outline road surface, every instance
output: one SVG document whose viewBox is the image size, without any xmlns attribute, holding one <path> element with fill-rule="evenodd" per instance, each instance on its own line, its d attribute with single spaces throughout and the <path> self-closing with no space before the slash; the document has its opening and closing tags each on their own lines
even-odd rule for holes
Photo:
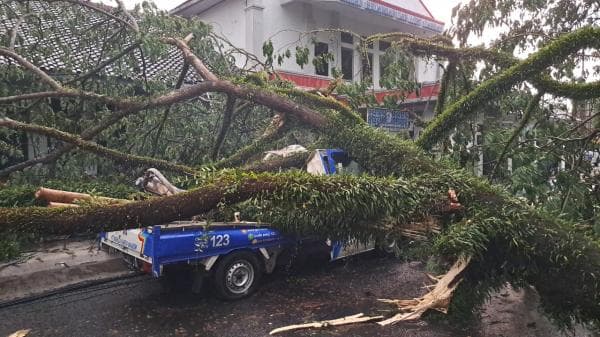
<svg viewBox="0 0 600 337">
<path fill-rule="evenodd" d="M 404 263 L 395 259 L 364 256 L 319 268 L 306 268 L 292 274 L 280 272 L 265 278 L 257 293 L 247 299 L 233 302 L 224 302 L 214 298 L 209 291 L 200 298 L 184 294 L 165 293 L 157 280 L 145 276 L 132 278 L 45 297 L 34 301 L 0 309 L 0 337 L 21 329 L 31 329 L 30 336 L 167 336 L 240 337 L 265 336 L 274 328 L 287 325 L 336 318 L 362 312 L 368 315 L 390 314 L 390 306 L 378 302 L 377 298 L 410 298 L 422 295 L 427 280 L 421 263 Z M 341 327 L 324 330 L 307 330 L 284 334 L 282 336 L 487 336 L 528 336 L 559 336 L 547 322 L 532 311 L 532 304 L 523 302 L 519 296 L 499 294 L 491 311 L 484 311 L 481 326 L 465 330 L 442 323 L 403 323 L 388 327 L 380 327 L 373 323 Z"/>
</svg>

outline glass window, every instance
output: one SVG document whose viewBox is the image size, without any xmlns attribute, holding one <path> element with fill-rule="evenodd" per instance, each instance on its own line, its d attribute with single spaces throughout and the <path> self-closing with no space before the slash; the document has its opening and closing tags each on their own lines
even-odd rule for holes
<svg viewBox="0 0 600 337">
<path fill-rule="evenodd" d="M 326 60 L 326 56 L 328 53 L 328 43 L 318 42 L 315 45 L 314 54 L 316 58 L 322 57 L 322 59 L 318 59 L 315 65 L 316 75 L 329 76 L 329 64 Z"/>
<path fill-rule="evenodd" d="M 353 44 L 353 35 L 349 33 L 345 32 L 341 32 L 341 42 L 344 43 Z"/>
<path fill-rule="evenodd" d="M 341 50 L 341 64 L 342 76 L 344 80 L 353 80 L 353 72 L 354 74 L 353 65 L 354 51 L 352 48 L 348 48 L 342 47 Z"/>
<path fill-rule="evenodd" d="M 380 40 L 379 43 L 379 50 L 382 51 L 386 51 L 389 47 L 390 49 L 391 43 L 386 41 Z"/>
</svg>

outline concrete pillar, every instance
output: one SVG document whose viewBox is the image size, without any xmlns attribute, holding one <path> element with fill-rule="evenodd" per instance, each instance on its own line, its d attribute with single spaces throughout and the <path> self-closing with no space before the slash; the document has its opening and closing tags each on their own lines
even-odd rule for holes
<svg viewBox="0 0 600 337">
<path fill-rule="evenodd" d="M 246 50 L 255 55 L 262 57 L 262 46 L 264 42 L 263 23 L 263 10 L 264 12 L 263 0 L 246 0 L 245 15 L 245 42 Z"/>
</svg>

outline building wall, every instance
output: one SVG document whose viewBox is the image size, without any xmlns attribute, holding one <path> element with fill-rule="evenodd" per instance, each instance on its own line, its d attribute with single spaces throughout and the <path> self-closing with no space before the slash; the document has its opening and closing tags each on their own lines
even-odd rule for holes
<svg viewBox="0 0 600 337">
<path fill-rule="evenodd" d="M 417 81 L 423 83 L 428 83 L 435 82 L 439 81 L 442 75 L 442 70 L 437 62 L 429 60 L 422 58 L 418 58 L 416 61 L 416 65 Z"/>
<path fill-rule="evenodd" d="M 393 5 L 399 6 L 415 12 L 417 13 L 421 13 L 425 15 L 430 14 L 427 9 L 423 6 L 423 3 L 419 0 L 387 0 L 387 2 Z"/>
<path fill-rule="evenodd" d="M 228 39 L 234 46 L 241 48 L 246 49 L 245 34 L 245 25 L 246 21 L 245 14 L 245 6 L 246 0 L 226 0 L 214 6 L 202 13 L 198 17 L 212 26 L 215 33 Z M 243 65 L 244 60 L 241 59 L 237 61 L 243 63 L 238 66 Z"/>
<path fill-rule="evenodd" d="M 342 47 L 353 47 L 342 43 L 339 32 L 326 32 L 322 31 L 312 34 L 305 33 L 330 28 L 347 30 L 365 36 L 374 34 L 398 31 L 423 36 L 433 36 L 434 32 L 408 24 L 399 22 L 338 3 L 323 1 L 257 0 L 227 0 L 218 2 L 213 6 L 198 14 L 192 7 L 179 14 L 187 16 L 195 15 L 213 26 L 216 33 L 227 38 L 232 44 L 263 59 L 262 46 L 265 41 L 271 39 L 275 48 L 275 54 L 282 53 L 289 49 L 292 57 L 284 60 L 282 65 L 274 64 L 275 68 L 282 71 L 313 76 L 318 79 L 326 79 L 331 77 L 333 68 L 340 70 L 342 58 L 341 53 Z M 335 60 L 329 64 L 328 77 L 318 76 L 311 61 L 302 67 L 296 63 L 296 46 L 309 48 L 309 62 L 313 59 L 315 53 L 313 41 L 327 43 L 329 52 L 333 54 Z M 415 78 L 418 82 L 429 83 L 438 81 L 442 75 L 437 63 L 418 58 L 415 62 Z M 379 89 L 380 68 L 379 66 L 381 54 L 377 41 L 369 51 L 372 55 L 373 87 Z M 426 16 L 428 13 L 419 0 L 397 0 L 388 2 Z M 354 81 L 360 81 L 362 77 L 361 71 L 362 57 L 358 51 L 358 39 L 355 39 L 352 64 Z M 239 67 L 247 66 L 245 57 L 239 56 L 236 61 Z"/>
<path fill-rule="evenodd" d="M 295 63 L 295 45 L 307 46 L 310 50 L 310 56 L 314 55 L 314 44 L 310 43 L 311 37 L 299 33 L 320 29 L 331 28 L 346 30 L 365 36 L 380 33 L 402 31 L 420 35 L 433 35 L 422 30 L 399 24 L 393 27 L 375 24 L 366 20 L 374 18 L 372 17 L 357 18 L 332 10 L 327 10 L 309 3 L 292 3 L 285 6 L 278 5 L 275 1 L 265 8 L 265 16 L 271 19 L 265 28 L 265 32 L 272 32 L 271 35 L 266 35 L 265 40 L 271 37 L 275 47 L 284 46 L 292 51 L 292 58 L 285 61 L 280 68 L 286 71 L 315 75 L 315 69 L 312 64 L 306 65 L 303 70 Z M 341 69 L 341 44 L 339 32 L 320 32 L 314 36 L 317 41 L 328 43 L 330 51 L 334 56 L 335 60 L 330 65 L 330 75 L 333 67 Z M 416 80 L 420 82 L 433 82 L 439 80 L 440 73 L 436 63 L 418 59 L 416 63 Z M 379 50 L 377 41 L 369 52 L 373 53 L 373 74 L 375 87 L 379 88 L 379 56 L 384 53 Z M 354 72 L 353 80 L 357 81 L 361 79 L 361 55 L 355 51 L 353 64 Z M 358 47 L 356 39 L 354 49 Z"/>
<path fill-rule="evenodd" d="M 275 53 L 282 53 L 286 50 L 290 50 L 292 56 L 280 65 L 275 64 L 275 68 L 283 71 L 320 77 L 311 62 L 303 67 L 298 66 L 295 59 L 296 46 L 308 47 L 311 61 L 315 54 L 312 40 L 327 43 L 329 50 L 334 56 L 335 60 L 329 64 L 329 77 L 332 73 L 332 68 L 341 69 L 341 49 L 340 32 L 321 32 L 310 35 L 304 34 L 311 31 L 331 28 L 348 30 L 364 36 L 379 33 L 401 31 L 423 36 L 430 36 L 436 34 L 417 27 L 383 18 L 342 5 L 332 6 L 321 2 L 278 0 L 226 0 L 201 13 L 183 13 L 188 16 L 196 15 L 201 19 L 213 25 L 215 32 L 228 38 L 233 44 L 262 58 L 262 45 L 266 40 L 271 39 L 275 48 Z M 417 81 L 426 83 L 438 81 L 441 75 L 440 69 L 434 62 L 418 59 L 415 63 Z M 379 88 L 379 58 L 381 53 L 376 42 L 369 52 L 373 54 L 372 68 L 375 88 Z M 362 78 L 361 69 L 362 57 L 356 50 L 358 39 L 355 39 L 353 66 L 353 80 L 358 81 Z M 398 0 L 394 2 L 419 13 L 426 11 L 419 0 Z M 245 64 L 245 58 L 239 57 L 236 64 L 242 68 Z"/>
</svg>

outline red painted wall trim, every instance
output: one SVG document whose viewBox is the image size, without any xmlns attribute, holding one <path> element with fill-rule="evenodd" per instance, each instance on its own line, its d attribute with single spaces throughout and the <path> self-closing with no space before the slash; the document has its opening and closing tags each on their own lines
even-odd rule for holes
<svg viewBox="0 0 600 337">
<path fill-rule="evenodd" d="M 277 74 L 282 78 L 289 81 L 295 83 L 298 87 L 314 89 L 323 88 L 327 88 L 332 80 L 324 77 L 302 74 L 293 73 L 282 71 L 277 71 Z"/>
<path fill-rule="evenodd" d="M 405 93 L 406 96 L 405 99 L 408 100 L 420 98 L 421 99 L 429 99 L 433 98 L 436 99 L 439 93 L 440 85 L 439 83 L 435 83 L 431 84 L 423 85 L 418 95 L 417 92 L 412 92 L 407 94 Z M 382 102 L 384 97 L 392 95 L 402 95 L 402 92 L 398 90 L 388 90 L 386 91 L 380 91 L 375 93 L 376 100 L 380 103 Z"/>
<path fill-rule="evenodd" d="M 281 78 L 292 82 L 301 88 L 308 89 L 314 89 L 327 88 L 332 80 L 327 78 L 313 75 L 293 73 L 282 71 L 277 71 L 277 73 Z M 427 99 L 432 97 L 437 98 L 439 92 L 440 86 L 439 82 L 423 85 L 418 96 L 416 92 L 407 93 L 406 98 L 407 100 L 420 98 L 423 99 Z M 385 96 L 396 95 L 400 95 L 403 93 L 398 90 L 384 90 L 382 91 L 376 91 L 375 94 L 376 99 L 380 104 Z"/>
<path fill-rule="evenodd" d="M 389 3 L 383 0 L 369 0 L 371 1 L 396 10 L 415 16 L 422 18 L 426 20 L 440 24 L 445 25 L 445 23 L 441 21 L 434 19 L 430 12 L 429 11 L 424 5 L 424 7 L 430 15 L 431 16 L 427 16 L 407 9 Z"/>
</svg>

